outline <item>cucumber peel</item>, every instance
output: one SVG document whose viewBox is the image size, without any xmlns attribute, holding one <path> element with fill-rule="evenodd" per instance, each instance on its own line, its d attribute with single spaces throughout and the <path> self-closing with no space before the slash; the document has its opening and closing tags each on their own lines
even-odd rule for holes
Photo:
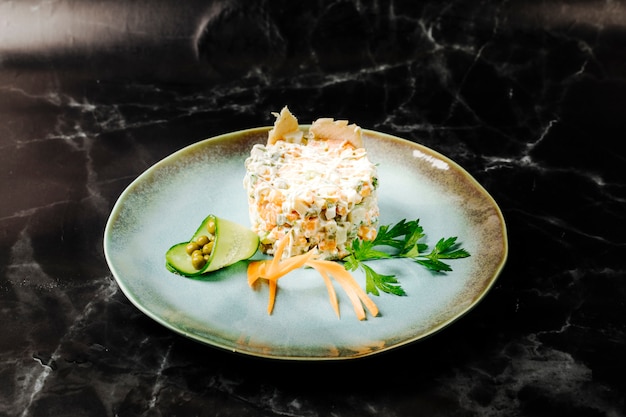
<svg viewBox="0 0 626 417">
<path fill-rule="evenodd" d="M 190 240 L 173 245 L 166 253 L 166 268 L 172 272 L 188 277 L 196 277 L 220 269 L 251 257 L 257 252 L 259 244 L 259 236 L 251 230 L 240 224 L 215 216 L 211 214 L 204 219 Z M 191 257 L 186 250 L 188 244 L 196 240 L 199 236 L 207 234 L 207 226 L 210 221 L 215 222 L 215 241 L 210 257 L 202 268 L 198 269 L 192 264 Z"/>
</svg>

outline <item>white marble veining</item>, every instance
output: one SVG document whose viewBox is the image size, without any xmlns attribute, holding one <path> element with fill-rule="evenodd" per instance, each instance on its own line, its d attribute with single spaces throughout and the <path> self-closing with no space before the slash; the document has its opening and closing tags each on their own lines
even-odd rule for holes
<svg viewBox="0 0 626 417">
<path fill-rule="evenodd" d="M 623 63 L 624 5 L 613 1 L 484 2 L 324 1 L 303 5 L 285 1 L 235 1 L 189 2 L 187 9 L 175 7 L 173 2 L 83 2 L 76 12 L 73 1 L 0 2 L 0 248 L 0 416 L 129 416 L 188 415 L 255 416 L 413 416 L 417 413 L 433 416 L 626 416 L 623 354 L 626 348 L 624 234 L 626 208 L 624 153 L 618 145 L 626 132 L 626 67 Z M 492 292 L 465 318 L 432 338 L 371 359 L 334 363 L 305 364 L 255 359 L 203 346 L 169 332 L 134 308 L 117 287 L 101 253 L 104 224 L 120 192 L 146 168 L 182 147 L 217 134 L 272 123 L 271 113 L 286 104 L 305 122 L 324 116 L 347 118 L 367 128 L 395 134 L 431 147 L 464 166 L 494 197 L 504 212 L 509 232 L 510 256 L 506 269 Z M 249 24 L 239 35 L 246 43 L 230 42 L 236 21 Z M 37 31 L 28 24 L 43 23 Z"/>
</svg>

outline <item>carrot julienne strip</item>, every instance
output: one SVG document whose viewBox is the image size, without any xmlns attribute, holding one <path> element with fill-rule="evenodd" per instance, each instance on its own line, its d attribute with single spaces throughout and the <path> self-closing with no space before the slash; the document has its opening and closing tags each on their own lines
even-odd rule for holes
<svg viewBox="0 0 626 417">
<path fill-rule="evenodd" d="M 276 243 L 274 258 L 270 260 L 254 261 L 249 263 L 247 273 L 249 286 L 253 286 L 258 279 L 264 279 L 268 281 L 269 287 L 268 314 L 272 314 L 278 289 L 277 281 L 290 272 L 306 265 L 313 268 L 322 276 L 328 291 L 330 303 L 338 317 L 340 316 L 338 299 L 330 278 L 334 278 L 343 288 L 350 300 L 358 319 L 363 321 L 366 317 L 364 305 L 373 316 L 377 316 L 379 311 L 376 305 L 367 295 L 346 269 L 337 262 L 313 259 L 316 253 L 313 249 L 304 254 L 291 257 L 285 260 L 280 260 L 287 243 L 288 236 Z"/>
<path fill-rule="evenodd" d="M 266 268 L 266 261 L 254 261 L 249 263 L 247 271 L 248 283 L 251 287 L 259 279 L 264 272 Z"/>
<path fill-rule="evenodd" d="M 338 281 L 348 296 L 353 306 L 356 315 L 359 320 L 363 320 L 366 318 L 366 314 L 360 299 L 349 282 L 345 281 L 342 277 L 334 277 L 336 281 Z"/>
<path fill-rule="evenodd" d="M 366 315 L 362 305 L 361 301 L 355 291 L 350 282 L 346 281 L 341 274 L 333 274 L 334 271 L 330 271 L 330 265 L 328 263 L 319 261 L 314 261 L 310 263 L 310 266 L 316 267 L 316 269 L 329 272 L 341 286 L 344 290 L 348 296 L 353 306 L 356 315 L 359 320 L 362 320 L 366 318 Z M 333 263 L 329 261 L 327 262 Z"/>
<path fill-rule="evenodd" d="M 285 248 L 287 244 L 289 237 L 286 235 L 283 239 L 279 240 L 275 246 L 274 255 L 273 259 L 270 263 L 270 270 L 273 271 L 276 269 L 281 261 L 282 256 Z"/>
<path fill-rule="evenodd" d="M 358 284 L 350 273 L 343 266 L 336 262 L 324 260 L 312 260 L 306 263 L 310 266 L 314 264 L 322 267 L 340 283 L 343 281 L 354 293 L 373 316 L 377 316 L 379 313 L 378 307 Z"/>
<path fill-rule="evenodd" d="M 324 281 L 329 295 L 329 299 L 332 307 L 338 317 L 340 317 L 339 305 L 335 290 L 332 284 L 332 282 L 328 274 L 324 270 L 320 269 L 314 265 L 309 265 L 318 271 L 316 272 L 320 273 L 320 274 Z"/>
<path fill-rule="evenodd" d="M 310 251 L 304 254 L 295 256 L 281 262 L 276 273 L 281 277 L 285 275 L 293 270 L 301 268 L 303 266 L 315 256 L 316 254 L 314 250 L 310 250 Z"/>
<path fill-rule="evenodd" d="M 277 290 L 277 281 L 288 273 L 303 266 L 315 254 L 312 250 L 304 254 L 295 256 L 288 259 L 277 264 L 274 264 L 273 260 L 269 262 L 270 268 L 276 265 L 275 270 L 267 271 L 266 278 L 268 281 L 270 293 L 269 294 L 268 309 L 268 314 L 271 314 L 273 310 L 275 302 Z"/>
<path fill-rule="evenodd" d="M 277 290 L 277 281 L 278 280 L 272 279 L 268 281 L 269 285 L 269 297 L 267 310 L 268 314 L 272 314 L 275 302 Z"/>
</svg>

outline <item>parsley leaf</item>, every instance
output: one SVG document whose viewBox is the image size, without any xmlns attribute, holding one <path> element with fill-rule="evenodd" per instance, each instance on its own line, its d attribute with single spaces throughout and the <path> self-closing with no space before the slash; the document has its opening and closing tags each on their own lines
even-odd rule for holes
<svg viewBox="0 0 626 417">
<path fill-rule="evenodd" d="M 362 268 L 365 273 L 366 279 L 366 292 L 377 295 L 381 292 L 402 296 L 407 295 L 394 275 L 384 275 L 376 272 L 364 262 L 369 260 L 399 258 L 409 259 L 434 272 L 448 272 L 453 270 L 449 265 L 441 259 L 451 260 L 464 258 L 470 256 L 469 252 L 462 248 L 457 242 L 457 237 L 441 238 L 430 252 L 427 244 L 420 242 L 426 235 L 419 223 L 419 219 L 408 221 L 404 219 L 394 225 L 386 225 L 380 226 L 376 237 L 373 241 L 364 241 L 360 239 L 355 239 L 349 248 L 349 255 L 344 260 L 346 269 L 352 271 Z M 394 249 L 386 251 L 379 249 L 384 246 Z"/>
<path fill-rule="evenodd" d="M 394 275 L 384 275 L 376 273 L 370 266 L 363 264 L 360 266 L 364 269 L 366 276 L 366 292 L 376 295 L 380 295 L 378 289 L 387 293 L 403 296 L 407 294 L 405 292 L 400 286 Z"/>
</svg>

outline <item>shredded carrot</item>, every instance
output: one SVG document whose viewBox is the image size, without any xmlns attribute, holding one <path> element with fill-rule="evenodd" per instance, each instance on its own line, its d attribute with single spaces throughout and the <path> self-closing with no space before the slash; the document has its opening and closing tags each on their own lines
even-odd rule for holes
<svg viewBox="0 0 626 417">
<path fill-rule="evenodd" d="M 268 314 L 272 314 L 275 302 L 277 290 L 277 280 L 273 279 L 268 280 L 269 288 L 269 298 L 267 310 Z"/>
<path fill-rule="evenodd" d="M 324 280 L 329 296 L 329 300 L 333 309 L 338 317 L 340 317 L 339 305 L 335 290 L 329 277 L 327 273 L 319 269 L 318 271 Z"/>
<path fill-rule="evenodd" d="M 353 288 L 345 281 L 341 278 L 335 277 L 335 278 L 343 288 L 352 303 L 354 310 L 356 315 L 359 320 L 363 320 L 366 318 L 366 314 L 362 304 L 358 296 L 355 292 Z"/>
<path fill-rule="evenodd" d="M 285 247 L 288 241 L 287 236 L 276 243 L 274 258 L 270 260 L 254 261 L 249 264 L 247 272 L 248 278 L 248 283 L 251 287 L 260 278 L 267 280 L 269 285 L 269 298 L 267 310 L 270 315 L 273 311 L 277 290 L 277 280 L 294 270 L 300 268 L 315 255 L 315 252 L 312 250 L 304 254 L 291 257 L 285 260 L 281 260 Z"/>
<path fill-rule="evenodd" d="M 247 273 L 248 279 L 248 283 L 251 287 L 257 280 L 264 273 L 266 264 L 264 261 L 252 261 L 248 266 Z"/>
<path fill-rule="evenodd" d="M 372 316 L 377 316 L 379 312 L 377 306 L 367 295 L 354 279 L 352 275 L 339 263 L 332 261 L 314 259 L 316 254 L 315 250 L 311 250 L 304 254 L 291 257 L 285 260 L 281 259 L 289 238 L 285 237 L 277 242 L 273 259 L 249 262 L 247 273 L 248 283 L 252 287 L 259 278 L 267 281 L 269 285 L 269 297 L 267 309 L 269 315 L 273 313 L 278 287 L 278 280 L 290 272 L 306 265 L 315 269 L 322 277 L 327 288 L 331 305 L 338 317 L 340 316 L 337 296 L 331 281 L 330 277 L 334 278 L 343 288 L 350 300 L 358 319 L 363 321 L 366 317 L 364 305 Z"/>
<path fill-rule="evenodd" d="M 315 250 L 311 250 L 304 254 L 295 256 L 288 259 L 280 263 L 277 272 L 281 277 L 294 270 L 302 267 L 303 266 L 316 255 Z"/>
<path fill-rule="evenodd" d="M 279 264 L 281 260 L 285 247 L 287 244 L 289 238 L 287 236 L 282 239 L 278 241 L 275 247 L 274 254 L 274 256 L 270 264 L 270 266 L 269 270 L 274 271 L 275 271 Z"/>
<path fill-rule="evenodd" d="M 273 260 L 268 260 L 254 261 L 249 263 L 247 273 L 248 279 L 248 283 L 251 287 L 260 278 L 268 280 L 277 280 L 292 271 L 300 268 L 315 256 L 315 251 L 310 251 L 304 254 L 292 257 L 278 263 L 274 267 Z"/>
<path fill-rule="evenodd" d="M 363 310 L 363 304 L 373 316 L 377 316 L 379 311 L 375 303 L 367 295 L 350 274 L 343 266 L 336 262 L 324 260 L 311 260 L 306 264 L 320 271 L 324 271 L 335 278 L 346 292 L 352 303 L 355 311 L 360 320 L 365 319 L 365 313 Z"/>
</svg>

